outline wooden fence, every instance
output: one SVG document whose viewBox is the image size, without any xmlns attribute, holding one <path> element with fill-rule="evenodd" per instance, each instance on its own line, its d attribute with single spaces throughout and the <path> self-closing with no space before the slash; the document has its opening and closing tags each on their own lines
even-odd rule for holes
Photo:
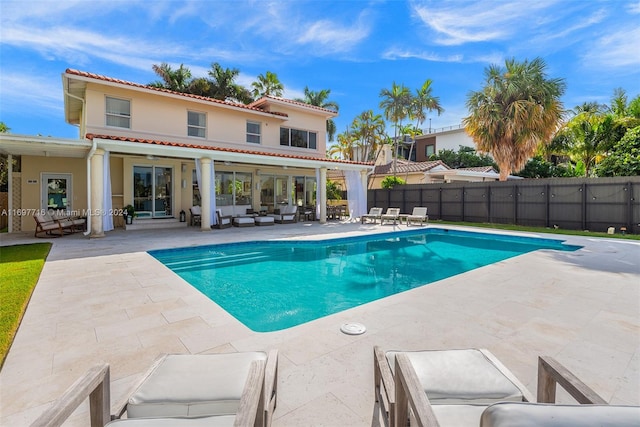
<svg viewBox="0 0 640 427">
<path fill-rule="evenodd" d="M 617 232 L 640 234 L 640 177 L 605 178 L 529 179 L 502 182 L 491 182 L 403 185 L 390 190 L 378 189 L 368 191 L 368 210 L 372 207 L 399 207 L 403 213 L 410 213 L 415 206 L 427 206 L 430 219 L 454 221 L 511 224 L 577 230 L 606 231 L 613 226 Z"/>
</svg>

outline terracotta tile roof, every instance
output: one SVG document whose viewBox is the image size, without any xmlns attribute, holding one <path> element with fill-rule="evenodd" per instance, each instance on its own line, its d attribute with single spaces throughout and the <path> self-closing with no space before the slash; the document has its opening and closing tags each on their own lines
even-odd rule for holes
<svg viewBox="0 0 640 427">
<path fill-rule="evenodd" d="M 337 159 L 321 158 L 306 156 L 294 155 L 278 153 L 264 152 L 254 150 L 250 150 L 211 146 L 185 143 L 138 138 L 118 136 L 93 134 L 87 134 L 85 138 L 92 140 L 95 138 L 108 140 L 148 144 L 153 145 L 178 147 L 190 149 L 198 149 L 225 152 L 244 154 L 258 155 L 270 157 L 288 158 L 295 159 L 328 162 L 342 164 L 355 164 L 367 166 L 372 166 L 372 163 L 350 161 Z"/>
<path fill-rule="evenodd" d="M 68 74 L 118 84 L 155 91 L 163 93 L 172 94 L 189 98 L 206 101 L 215 104 L 223 105 L 237 108 L 251 110 L 283 117 L 289 117 L 286 113 L 267 111 L 251 104 L 247 105 L 239 103 L 224 101 L 213 98 L 197 95 L 173 91 L 168 89 L 160 88 L 131 82 L 110 77 L 68 68 L 64 73 Z"/>
<path fill-rule="evenodd" d="M 316 106 L 302 102 L 294 100 L 284 98 L 270 95 L 266 95 L 250 104 L 248 105 L 257 107 L 263 105 L 269 101 L 269 100 L 273 100 L 282 102 L 314 109 L 325 112 L 331 114 L 337 114 L 337 111 Z"/>
<path fill-rule="evenodd" d="M 438 166 L 443 166 L 447 169 L 451 169 L 447 165 L 440 160 L 421 162 L 413 162 L 398 158 L 396 168 L 396 174 L 418 172 L 426 172 Z M 374 174 L 379 175 L 387 175 L 393 173 L 393 161 L 386 165 L 377 165 L 374 170 Z"/>
</svg>

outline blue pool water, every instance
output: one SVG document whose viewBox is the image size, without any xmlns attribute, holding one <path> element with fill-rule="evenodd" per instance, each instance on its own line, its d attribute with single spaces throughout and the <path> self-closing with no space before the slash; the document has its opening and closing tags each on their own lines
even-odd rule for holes
<svg viewBox="0 0 640 427">
<path fill-rule="evenodd" d="M 151 251 L 149 253 L 252 330 L 260 332 L 276 331 L 290 327 L 509 258 L 540 249 L 575 250 L 580 247 L 564 245 L 560 240 L 541 239 L 466 232 L 430 228 L 420 230 L 370 235 L 321 241 L 290 241 L 248 242 Z"/>
</svg>

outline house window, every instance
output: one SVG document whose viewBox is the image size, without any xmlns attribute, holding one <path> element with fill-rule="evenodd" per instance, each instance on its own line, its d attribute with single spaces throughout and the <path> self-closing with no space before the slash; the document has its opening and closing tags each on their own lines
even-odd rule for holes
<svg viewBox="0 0 640 427">
<path fill-rule="evenodd" d="M 248 143 L 252 143 L 261 144 L 261 124 L 258 122 L 247 121 L 246 126 L 246 140 Z"/>
<path fill-rule="evenodd" d="M 427 160 L 431 156 L 435 154 L 435 146 L 433 145 L 426 145 L 425 148 L 425 155 L 427 158 Z"/>
<path fill-rule="evenodd" d="M 303 148 L 316 149 L 317 147 L 317 133 L 303 130 L 280 127 L 280 145 L 287 146 Z"/>
<path fill-rule="evenodd" d="M 206 134 L 206 117 L 205 113 L 196 112 L 192 111 L 188 111 L 188 136 L 203 138 L 205 138 Z"/>
<path fill-rule="evenodd" d="M 128 100 L 110 97 L 106 97 L 106 125 L 109 126 L 124 128 L 130 129 L 131 112 L 130 111 L 130 101 Z"/>
</svg>

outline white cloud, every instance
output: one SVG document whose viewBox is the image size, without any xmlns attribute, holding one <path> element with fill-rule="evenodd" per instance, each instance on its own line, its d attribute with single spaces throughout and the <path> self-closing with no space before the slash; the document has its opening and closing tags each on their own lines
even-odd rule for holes
<svg viewBox="0 0 640 427">
<path fill-rule="evenodd" d="M 37 111 L 46 112 L 47 115 L 53 112 L 62 112 L 63 107 L 62 100 L 62 87 L 61 78 L 54 79 L 49 76 L 43 76 L 39 74 L 17 73 L 8 73 L 4 72 L 0 74 L 0 97 L 4 108 L 10 105 L 14 113 L 23 110 L 32 114 Z"/>
<path fill-rule="evenodd" d="M 636 1 L 635 3 L 630 3 L 632 4 L 627 5 L 627 10 L 632 14 L 640 14 L 640 1 Z"/>
<path fill-rule="evenodd" d="M 483 42 L 507 39 L 532 21 L 532 16 L 538 11 L 546 8 L 552 3 L 540 1 L 524 3 L 516 2 L 477 1 L 479 2 L 467 3 L 455 2 L 448 6 L 441 7 L 442 2 L 433 7 L 429 5 L 416 3 L 412 4 L 414 15 L 423 23 L 437 33 L 437 37 L 433 41 L 437 44 L 450 46 L 459 45 L 470 42 Z"/>
<path fill-rule="evenodd" d="M 309 25 L 297 38 L 297 43 L 305 45 L 313 45 L 319 47 L 326 52 L 346 52 L 351 50 L 356 45 L 369 36 L 371 30 L 369 25 L 365 24 L 361 16 L 352 27 L 343 26 L 328 20 L 323 20 L 317 21 Z"/>
<path fill-rule="evenodd" d="M 444 56 L 432 52 L 418 51 L 412 51 L 408 49 L 391 48 L 382 53 L 382 58 L 387 60 L 404 59 L 414 58 L 434 62 L 463 62 L 463 55 L 459 54 Z"/>
<path fill-rule="evenodd" d="M 626 28 L 620 28 L 616 31 L 596 39 L 592 48 L 587 49 L 588 54 L 582 55 L 585 62 L 610 69 L 617 68 L 625 68 L 629 67 L 633 72 L 637 72 L 637 67 L 640 67 L 640 49 L 638 46 L 638 40 L 640 40 L 640 27 L 634 26 Z"/>
</svg>

